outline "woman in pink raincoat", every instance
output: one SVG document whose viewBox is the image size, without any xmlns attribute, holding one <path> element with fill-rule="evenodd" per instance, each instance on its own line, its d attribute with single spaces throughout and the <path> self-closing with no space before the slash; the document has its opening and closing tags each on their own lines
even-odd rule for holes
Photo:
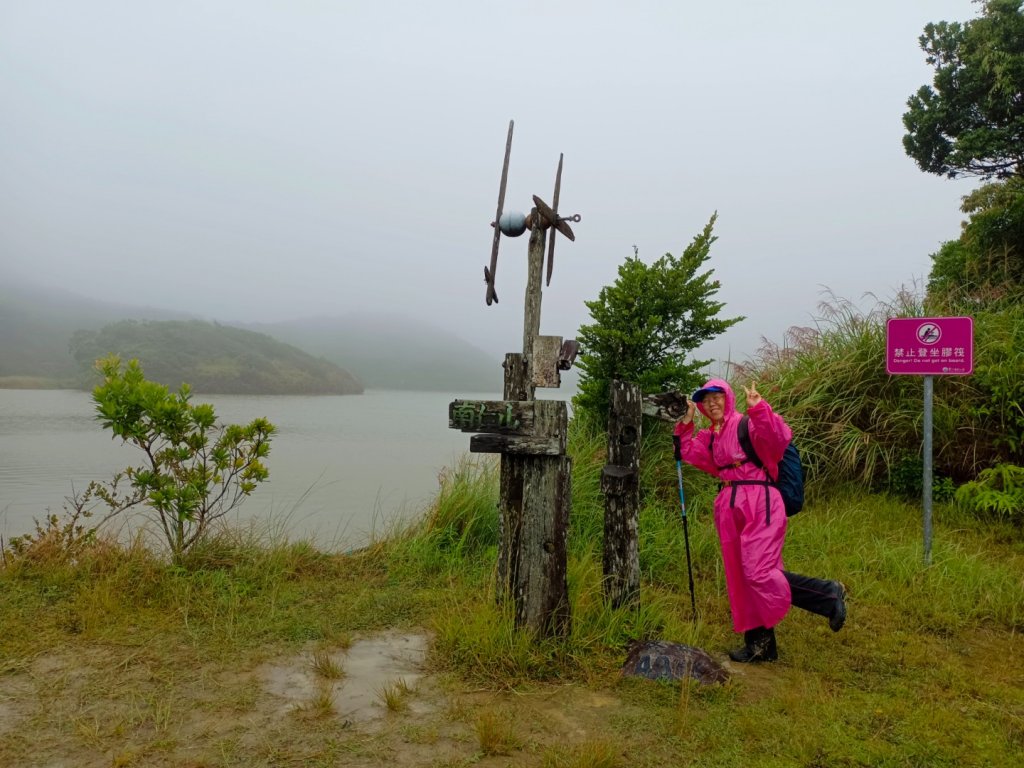
<svg viewBox="0 0 1024 768">
<path fill-rule="evenodd" d="M 737 662 L 775 661 L 778 657 L 774 628 L 793 605 L 826 617 L 833 632 L 842 628 L 846 618 L 845 589 L 840 582 L 817 579 L 783 571 L 782 555 L 787 519 L 781 494 L 769 480 L 778 476 L 778 464 L 791 438 L 791 429 L 752 386 L 745 387 L 749 438 L 764 466 L 762 470 L 747 458 L 736 433 L 742 415 L 736 410 L 734 393 L 726 381 L 712 378 L 692 396 L 687 412 L 674 427 L 682 459 L 723 482 L 715 502 L 714 518 L 720 541 L 734 630 L 744 634 L 744 646 L 728 653 Z M 694 434 L 694 412 L 698 407 L 712 425 Z"/>
</svg>

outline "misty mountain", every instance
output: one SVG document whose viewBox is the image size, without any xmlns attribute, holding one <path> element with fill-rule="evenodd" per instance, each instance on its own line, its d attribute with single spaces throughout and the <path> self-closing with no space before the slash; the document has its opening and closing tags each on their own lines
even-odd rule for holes
<svg viewBox="0 0 1024 768">
<path fill-rule="evenodd" d="M 175 389 L 185 381 L 198 393 L 241 394 L 362 394 L 363 385 L 347 371 L 321 358 L 317 358 L 293 346 L 258 332 L 199 320 L 179 321 L 145 321 L 123 320 L 106 326 L 98 331 L 77 331 L 71 339 L 71 352 L 83 371 L 88 370 L 96 359 L 114 353 L 125 359 L 139 359 L 147 378 Z"/>
<path fill-rule="evenodd" d="M 69 346 L 72 335 L 79 330 L 97 330 L 105 325 L 127 318 L 143 320 L 182 320 L 189 316 L 180 312 L 90 299 L 68 292 L 15 281 L 5 276 L 0 285 L 0 377 L 47 379 L 52 386 L 75 386 L 80 378 L 80 367 L 70 353 Z"/>
<path fill-rule="evenodd" d="M 363 316 L 351 314 L 340 317 L 311 319 L 270 324 L 230 323 L 234 327 L 256 331 L 293 345 L 315 357 L 323 357 L 369 387 L 388 389 L 418 389 L 472 392 L 501 390 L 503 377 L 501 362 L 503 355 L 490 356 L 455 335 L 421 322 L 392 315 Z M 173 310 L 91 299 L 68 292 L 10 280 L 9 276 L 0 275 L 0 378 L 8 386 L 86 387 L 82 367 L 69 351 L 72 338 L 77 331 L 99 332 L 101 328 L 125 320 L 150 321 L 195 321 L 195 316 Z M 148 376 L 156 361 L 143 362 Z"/>
<path fill-rule="evenodd" d="M 388 314 L 347 314 L 329 318 L 319 318 L 264 324 L 238 324 L 266 333 L 333 362 L 343 365 L 358 376 L 368 388 L 472 392 L 501 391 L 503 385 L 502 354 L 490 355 L 453 334 L 421 321 Z"/>
</svg>

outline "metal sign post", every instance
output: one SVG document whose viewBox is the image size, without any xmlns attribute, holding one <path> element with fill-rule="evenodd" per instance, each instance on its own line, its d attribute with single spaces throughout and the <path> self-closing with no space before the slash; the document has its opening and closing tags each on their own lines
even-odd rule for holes
<svg viewBox="0 0 1024 768">
<path fill-rule="evenodd" d="M 973 371 L 973 320 L 969 317 L 940 317 L 936 318 L 891 318 L 887 323 L 886 371 L 891 375 L 922 375 L 924 379 L 923 443 L 922 448 L 923 472 L 922 481 L 924 564 L 931 565 L 932 531 L 933 432 L 933 375 L 970 375 Z"/>
<path fill-rule="evenodd" d="M 923 444 L 923 474 L 922 483 L 924 558 L 925 565 L 931 565 L 932 527 L 932 491 L 933 473 L 932 468 L 933 446 L 932 442 L 933 430 L 933 392 L 934 384 L 932 375 L 924 375 Z"/>
</svg>

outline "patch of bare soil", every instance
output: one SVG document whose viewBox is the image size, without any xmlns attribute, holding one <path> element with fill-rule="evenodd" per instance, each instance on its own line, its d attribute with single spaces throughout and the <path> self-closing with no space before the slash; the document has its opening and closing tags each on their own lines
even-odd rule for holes
<svg viewBox="0 0 1024 768">
<path fill-rule="evenodd" d="M 598 692 L 577 686 L 539 686 L 527 694 L 470 691 L 425 670 L 428 637 L 420 634 L 386 633 L 356 638 L 347 649 L 312 648 L 292 656 L 216 664 L 198 657 L 168 659 L 155 652 L 138 651 L 126 656 L 117 648 L 68 649 L 0 669 L 0 765 L 33 768 L 135 766 L 210 768 L 217 766 L 375 766 L 536 765 L 543 751 L 606 738 L 610 717 L 623 717 L 629 710 L 613 692 Z"/>
<path fill-rule="evenodd" d="M 419 634 L 386 633 L 356 640 L 348 649 L 328 654 L 329 661 L 335 664 L 341 675 L 336 681 L 319 673 L 308 656 L 279 660 L 266 665 L 258 671 L 265 690 L 280 701 L 277 714 L 308 708 L 310 703 L 316 701 L 323 710 L 329 709 L 346 724 L 368 724 L 385 718 L 390 711 L 386 699 L 386 693 L 393 693 L 395 707 L 402 710 L 411 709 L 414 714 L 425 714 L 436 708 L 434 704 L 411 695 L 423 676 L 423 666 L 427 649 L 427 637 Z"/>
</svg>

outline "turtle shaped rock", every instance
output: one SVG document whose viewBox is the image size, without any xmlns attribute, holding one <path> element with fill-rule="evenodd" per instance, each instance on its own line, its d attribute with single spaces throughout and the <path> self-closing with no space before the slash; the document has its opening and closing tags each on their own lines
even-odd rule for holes
<svg viewBox="0 0 1024 768">
<path fill-rule="evenodd" d="M 625 676 L 642 677 L 653 680 L 679 680 L 689 676 L 703 685 L 708 685 L 727 682 L 730 673 L 718 662 L 704 650 L 688 645 L 663 641 L 637 641 L 631 646 L 621 672 Z"/>
</svg>

